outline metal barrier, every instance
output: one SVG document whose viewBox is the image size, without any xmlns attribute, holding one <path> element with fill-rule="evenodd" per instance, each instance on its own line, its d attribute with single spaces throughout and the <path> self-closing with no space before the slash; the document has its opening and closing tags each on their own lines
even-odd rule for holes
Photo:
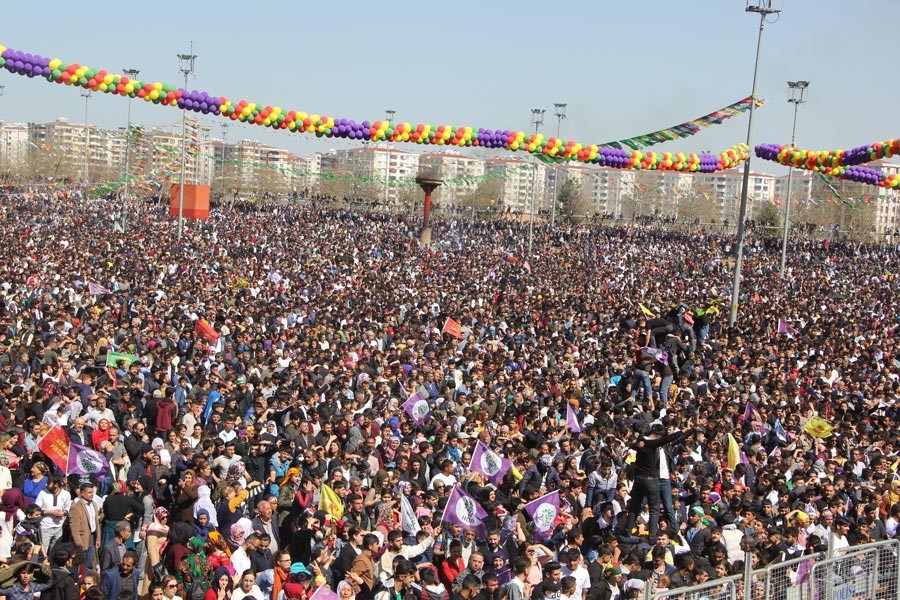
<svg viewBox="0 0 900 600">
<path fill-rule="evenodd" d="M 861 597 L 875 599 L 895 599 L 900 597 L 900 540 L 894 539 L 844 548 L 835 551 L 831 561 L 842 560 L 841 567 L 836 568 L 832 574 L 835 580 L 831 598 L 838 600 L 854 597 Z M 836 581 L 838 577 L 842 578 L 841 582 Z M 864 583 L 864 589 L 859 588 Z"/>
<path fill-rule="evenodd" d="M 752 583 L 755 588 L 761 586 L 766 600 L 813 600 L 806 582 L 810 567 L 815 563 L 824 559 L 825 555 L 821 553 L 810 555 L 771 565 L 765 568 L 754 571 L 751 576 Z"/>
<path fill-rule="evenodd" d="M 660 591 L 654 593 L 650 585 L 645 585 L 644 600 L 739 600 L 739 588 L 743 578 L 742 574 L 726 578 L 712 580 L 692 586 Z"/>
</svg>

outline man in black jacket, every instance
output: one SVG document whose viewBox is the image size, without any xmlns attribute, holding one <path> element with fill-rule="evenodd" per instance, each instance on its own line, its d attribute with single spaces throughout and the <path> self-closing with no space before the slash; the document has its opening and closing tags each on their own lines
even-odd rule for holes
<svg viewBox="0 0 900 600">
<path fill-rule="evenodd" d="M 50 556 L 52 571 L 52 588 L 41 593 L 41 600 L 73 600 L 79 597 L 78 585 L 70 569 L 73 563 L 73 549 L 71 545 L 66 543 L 62 543 L 55 546 Z"/>
<path fill-rule="evenodd" d="M 666 459 L 661 455 L 665 445 L 685 438 L 692 434 L 691 430 L 665 435 L 665 427 L 660 421 L 654 421 L 649 427 L 646 435 L 642 436 L 637 443 L 635 462 L 635 477 L 630 499 L 627 508 L 629 514 L 626 529 L 629 535 L 634 526 L 644 501 L 648 501 L 649 513 L 649 535 L 652 544 L 655 540 L 658 528 L 660 499 L 660 461 Z"/>
</svg>

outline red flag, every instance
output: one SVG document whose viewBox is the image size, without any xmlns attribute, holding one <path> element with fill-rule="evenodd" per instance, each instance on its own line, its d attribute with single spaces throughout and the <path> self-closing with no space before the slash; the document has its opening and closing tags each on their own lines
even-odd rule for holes
<svg viewBox="0 0 900 600">
<path fill-rule="evenodd" d="M 461 324 L 451 318 L 448 317 L 442 330 L 442 333 L 447 333 L 452 336 L 458 339 L 461 339 L 465 336 L 463 336 Z"/>
<path fill-rule="evenodd" d="M 195 333 L 205 339 L 211 344 L 215 344 L 220 334 L 216 331 L 204 320 L 201 319 L 196 322 L 195 329 Z"/>
<path fill-rule="evenodd" d="M 63 473 L 67 474 L 68 462 L 70 443 L 69 437 L 65 430 L 57 425 L 51 428 L 38 442 L 38 447 Z"/>
</svg>

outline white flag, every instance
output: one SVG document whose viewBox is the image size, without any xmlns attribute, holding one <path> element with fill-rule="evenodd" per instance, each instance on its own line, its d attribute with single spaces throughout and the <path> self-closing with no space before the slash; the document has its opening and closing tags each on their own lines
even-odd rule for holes
<svg viewBox="0 0 900 600">
<path fill-rule="evenodd" d="M 406 495 L 401 493 L 401 526 L 404 531 L 411 536 L 415 536 L 421 529 L 412 507 Z"/>
</svg>

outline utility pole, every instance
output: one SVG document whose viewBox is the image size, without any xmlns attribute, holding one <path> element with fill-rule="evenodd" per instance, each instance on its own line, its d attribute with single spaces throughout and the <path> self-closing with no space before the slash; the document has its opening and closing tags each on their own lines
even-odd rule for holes
<svg viewBox="0 0 900 600">
<path fill-rule="evenodd" d="M 88 90 L 80 94 L 85 99 L 84 116 L 85 139 L 84 144 L 85 146 L 83 156 L 83 183 L 86 188 L 89 178 L 89 170 L 90 132 L 88 122 L 88 104 L 91 97 L 91 91 Z"/>
<path fill-rule="evenodd" d="M 744 164 L 744 166 L 737 226 L 738 226 L 735 248 L 735 259 L 732 289 L 731 307 L 729 319 L 729 325 L 733 327 L 737 319 L 737 314 L 740 295 L 741 271 L 743 259 L 743 251 L 745 232 L 745 226 L 750 170 L 750 155 Z M 749 3 L 754 0 L 749 0 L 744 11 L 760 14 L 760 24 L 757 44 L 749 111 L 746 144 L 750 147 L 759 67 L 759 62 L 762 39 L 767 16 L 780 13 L 779 9 L 772 8 L 772 0 L 756 0 L 755 6 Z"/>
<path fill-rule="evenodd" d="M 183 227 L 184 190 L 185 182 L 186 158 L 186 109 L 182 107 L 182 128 L 181 135 L 182 139 L 180 179 L 179 200 L 178 223 L 177 235 L 179 241 L 182 239 Z M 184 83 L 183 92 L 187 93 L 187 86 L 188 76 L 194 74 L 195 64 L 197 56 L 193 52 L 193 43 L 191 40 L 190 50 L 190 54 L 178 54 L 179 68 L 184 77 Z"/>
</svg>

